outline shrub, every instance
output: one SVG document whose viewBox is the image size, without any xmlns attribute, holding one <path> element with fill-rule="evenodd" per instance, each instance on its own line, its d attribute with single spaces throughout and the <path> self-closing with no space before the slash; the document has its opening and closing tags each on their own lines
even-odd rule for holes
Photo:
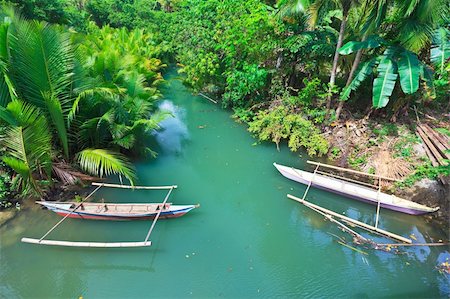
<svg viewBox="0 0 450 299">
<path fill-rule="evenodd" d="M 262 141 L 266 141 L 269 140 L 277 144 L 277 148 L 282 139 L 287 139 L 289 148 L 295 152 L 302 146 L 306 148 L 308 155 L 313 156 L 317 155 L 320 156 L 328 152 L 329 144 L 327 140 L 321 136 L 320 131 L 314 126 L 312 122 L 306 119 L 299 114 L 293 113 L 287 108 L 283 106 L 280 106 L 272 110 L 266 110 L 260 111 L 258 115 L 249 124 L 249 130 Z"/>
<path fill-rule="evenodd" d="M 250 65 L 245 63 L 241 71 L 234 71 L 228 72 L 226 81 L 227 85 L 223 97 L 223 105 L 225 106 L 242 107 L 247 106 L 251 99 L 252 101 L 257 100 L 257 101 L 262 99 L 262 93 L 261 89 L 265 87 L 268 73 L 267 70 L 258 67 L 258 65 L 252 64 Z"/>
</svg>

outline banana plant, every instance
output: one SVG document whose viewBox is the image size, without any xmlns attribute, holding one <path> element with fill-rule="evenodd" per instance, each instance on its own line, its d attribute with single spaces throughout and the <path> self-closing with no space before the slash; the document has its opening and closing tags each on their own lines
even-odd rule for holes
<svg viewBox="0 0 450 299">
<path fill-rule="evenodd" d="M 416 54 L 400 46 L 394 45 L 388 45 L 383 54 L 375 57 L 361 64 L 352 82 L 341 92 L 341 101 L 347 101 L 352 90 L 355 91 L 367 77 L 374 73 L 376 66 L 376 77 L 373 82 L 373 88 L 372 103 L 374 108 L 382 108 L 387 105 L 394 89 L 398 78 L 400 79 L 400 84 L 402 91 L 406 94 L 412 94 L 418 91 L 420 79 L 422 79 L 429 88 L 433 91 L 432 74 L 431 69 L 424 63 L 420 61 Z M 373 38 L 362 42 L 348 42 L 340 49 L 343 55 L 347 55 L 360 49 L 376 48 L 387 43 L 380 38 Z"/>
<path fill-rule="evenodd" d="M 450 58 L 450 31 L 446 28 L 442 27 L 435 30 L 433 36 L 433 41 L 430 52 L 430 59 L 434 66 L 439 69 L 439 74 L 442 76 L 444 73 L 445 62 Z"/>
</svg>

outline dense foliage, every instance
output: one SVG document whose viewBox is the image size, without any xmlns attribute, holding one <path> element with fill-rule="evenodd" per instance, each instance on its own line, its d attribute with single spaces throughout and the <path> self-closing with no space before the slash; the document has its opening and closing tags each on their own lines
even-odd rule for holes
<svg viewBox="0 0 450 299">
<path fill-rule="evenodd" d="M 6 151 L 2 158 L 3 162 L 15 172 L 13 187 L 24 195 L 34 194 L 41 195 L 53 182 L 55 175 L 65 181 L 77 172 L 66 164 L 74 162 L 83 170 L 92 175 L 102 176 L 114 173 L 127 178 L 132 184 L 135 179 L 133 167 L 125 154 L 152 152 L 146 145 L 145 136 L 158 127 L 158 123 L 165 116 L 157 112 L 154 103 L 160 95 L 157 86 L 162 80 L 159 70 L 164 65 L 156 58 L 158 50 L 152 46 L 152 37 L 142 30 L 129 31 L 125 29 L 98 28 L 92 24 L 86 25 L 87 34 L 74 34 L 61 27 L 42 22 L 28 21 L 20 18 L 10 9 L 5 8 L 2 13 L 4 17 L 1 26 L 1 74 L 0 115 L 3 131 L 0 141 Z"/>
</svg>

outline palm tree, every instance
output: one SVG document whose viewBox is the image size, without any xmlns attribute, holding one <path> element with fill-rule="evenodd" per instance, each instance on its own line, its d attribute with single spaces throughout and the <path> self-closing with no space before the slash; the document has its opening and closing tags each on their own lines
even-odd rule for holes
<svg viewBox="0 0 450 299">
<path fill-rule="evenodd" d="M 359 65 L 364 49 L 372 48 L 380 46 L 379 42 L 375 39 L 369 42 L 366 41 L 367 35 L 373 32 L 375 28 L 379 28 L 382 24 L 388 12 L 390 12 L 390 19 L 394 19 L 394 26 L 391 26 L 385 30 L 394 32 L 387 35 L 395 37 L 396 42 L 406 49 L 413 52 L 418 53 L 430 44 L 434 30 L 449 13 L 449 7 L 446 1 L 441 0 L 433 1 L 423 0 L 413 1 L 399 0 L 395 1 L 383 0 L 376 0 L 374 1 L 365 1 L 363 7 L 362 20 L 363 22 L 361 31 L 363 34 L 362 42 L 350 42 L 340 49 L 341 54 L 346 55 L 356 50 L 357 51 L 344 91 L 348 89 L 352 82 L 354 74 Z M 336 118 L 338 118 L 345 102 L 341 99 L 336 111 Z M 406 88 L 405 90 L 410 91 L 415 90 Z M 427 74 L 423 74 L 425 79 Z M 424 72 L 427 73 L 426 67 Z M 418 78 L 418 74 L 414 77 Z"/>
<path fill-rule="evenodd" d="M 41 182 L 45 180 L 50 184 L 52 159 L 60 159 L 61 152 L 67 160 L 75 158 L 80 162 L 80 167 L 91 174 L 100 176 L 114 173 L 125 176 L 132 184 L 135 176 L 132 166 L 122 154 L 100 149 L 87 149 L 76 155 L 71 154 L 69 145 L 75 143 L 73 132 L 69 132 L 69 125 L 74 118 L 78 101 L 96 92 L 107 93 L 111 91 L 92 89 L 92 85 L 81 82 L 86 79 L 78 66 L 70 35 L 62 29 L 42 22 L 28 21 L 22 19 L 9 10 L 2 10 L 0 14 L 8 16 L 0 26 L 0 85 L 2 89 L 0 93 L 0 120 L 8 127 L 0 142 L 6 149 L 6 154 L 3 160 L 16 171 L 18 185 L 23 194 L 33 193 L 38 194 L 42 192 L 44 186 Z"/>
<path fill-rule="evenodd" d="M 335 50 L 330 76 L 328 98 L 327 96 L 326 108 L 328 114 L 331 107 L 332 93 L 335 84 L 336 78 L 339 59 L 339 50 L 343 43 L 345 33 L 350 10 L 358 5 L 360 1 L 358 0 L 335 0 L 331 1 L 321 0 L 316 0 L 312 5 L 310 9 L 312 15 L 311 22 L 315 22 L 320 14 L 321 10 L 328 9 L 341 9 L 342 13 L 342 18 L 340 24 L 338 39 Z"/>
<path fill-rule="evenodd" d="M 413 52 L 418 53 L 423 49 L 429 46 L 433 36 L 434 31 L 446 17 L 447 18 L 450 12 L 450 7 L 447 0 L 418 0 L 414 1 L 404 0 L 396 0 L 393 6 L 393 17 L 397 20 L 396 29 L 397 34 L 396 38 L 403 47 Z"/>
<path fill-rule="evenodd" d="M 309 16 L 309 20 L 310 27 L 315 27 L 320 17 L 327 11 L 334 9 L 340 9 L 342 12 L 342 16 L 340 24 L 339 33 L 332 64 L 332 68 L 330 73 L 329 90 L 326 105 L 327 115 L 331 107 L 332 94 L 335 84 L 339 59 L 339 50 L 343 43 L 345 33 L 350 10 L 360 4 L 360 0 L 316 0 L 311 2 L 306 0 L 285 0 L 280 2 L 282 6 L 281 12 L 286 13 L 307 13 Z"/>
<path fill-rule="evenodd" d="M 14 179 L 14 184 L 17 190 L 21 190 L 23 195 L 31 194 L 40 195 L 45 186 L 44 181 L 48 181 L 51 177 L 52 154 L 51 137 L 48 124 L 46 119 L 38 108 L 31 104 L 18 100 L 14 100 L 9 102 L 6 108 L 0 106 L 0 119 L 4 124 L 6 128 L 5 133 L 0 139 L 0 143 L 6 150 L 6 155 L 2 157 L 3 161 L 17 173 Z"/>
<path fill-rule="evenodd" d="M 46 116 L 51 126 L 55 130 L 65 157 L 69 157 L 68 134 L 65 120 L 73 99 L 71 92 L 71 87 L 73 72 L 73 64 L 74 58 L 69 33 L 61 32 L 55 27 L 45 23 L 21 21 L 17 21 L 10 32 L 11 37 L 9 45 L 12 65 L 11 71 L 14 84 L 20 98 L 39 107 Z"/>
<path fill-rule="evenodd" d="M 387 9 L 387 0 L 364 0 L 361 6 L 360 15 L 355 27 L 360 29 L 360 34 L 362 34 L 361 41 L 356 48 L 351 44 L 346 44 L 347 48 L 341 47 L 338 53 L 346 55 L 352 52 L 357 48 L 357 52 L 353 61 L 352 66 L 345 85 L 344 89 L 348 88 L 352 81 L 361 60 L 364 49 L 373 48 L 379 46 L 379 40 L 373 39 L 367 42 L 367 37 L 377 28 L 379 28 L 385 17 Z M 341 99 L 338 104 L 335 116 L 336 120 L 339 120 L 344 103 L 345 102 Z"/>
</svg>

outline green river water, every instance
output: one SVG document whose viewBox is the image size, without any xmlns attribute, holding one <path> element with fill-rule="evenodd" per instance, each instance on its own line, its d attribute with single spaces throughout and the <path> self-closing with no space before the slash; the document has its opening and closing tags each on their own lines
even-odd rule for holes
<svg viewBox="0 0 450 299">
<path fill-rule="evenodd" d="M 394 298 L 439 297 L 447 298 L 450 294 L 450 278 L 438 272 L 435 266 L 449 256 L 447 247 L 422 247 L 408 248 L 403 256 L 369 249 L 365 255 L 338 244 L 332 234 L 348 237 L 316 213 L 286 197 L 287 192 L 301 197 L 306 187 L 282 177 L 272 165 L 273 162 L 308 169 L 312 168 L 305 163 L 307 157 L 291 153 L 284 145 L 278 152 L 274 144 L 256 144 L 244 126 L 230 119 L 230 114 L 203 98 L 194 96 L 177 79 L 173 70 L 167 75 L 168 80 L 161 106 L 172 112 L 175 117 L 164 121 L 162 131 L 156 135 L 158 158 L 136 163 L 140 185 L 176 184 L 180 187 L 172 193 L 171 202 L 179 204 L 201 203 L 201 207 L 180 218 L 158 221 L 151 237 L 153 245 L 147 248 L 111 249 L 51 247 L 20 243 L 22 237 L 40 237 L 61 218 L 55 214 L 30 204 L 24 206 L 18 216 L 0 228 L 0 297 L 5 298 L 191 298 L 275 298 L 369 298 L 390 297 Z M 151 221 L 115 222 L 68 219 L 47 238 L 59 240 L 111 242 L 118 241 L 143 241 L 150 226 Z M 380 226 L 404 236 L 412 235 L 419 241 L 442 238 L 445 234 L 429 225 L 421 218 L 382 210 Z M 370 223 L 374 221 L 375 207 L 312 188 L 309 193 L 309 200 L 336 211 Z M 157 191 L 133 191 L 113 189 L 102 189 L 95 195 L 97 200 L 106 199 L 111 202 L 145 202 L 162 201 L 164 193 Z"/>
</svg>

